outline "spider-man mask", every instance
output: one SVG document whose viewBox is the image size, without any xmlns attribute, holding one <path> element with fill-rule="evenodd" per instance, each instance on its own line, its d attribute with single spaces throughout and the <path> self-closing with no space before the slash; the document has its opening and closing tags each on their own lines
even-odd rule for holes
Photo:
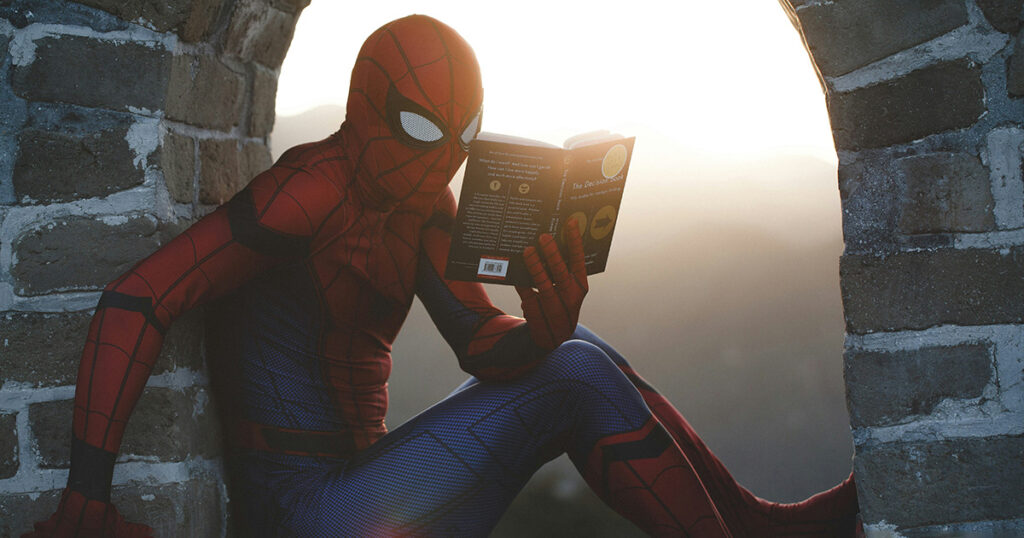
<svg viewBox="0 0 1024 538">
<path fill-rule="evenodd" d="M 362 46 L 352 74 L 346 120 L 342 128 L 346 149 L 355 164 L 355 180 L 367 204 L 382 209 L 392 208 L 418 193 L 436 196 L 443 191 L 465 158 L 468 144 L 478 133 L 481 119 L 482 89 L 478 64 L 471 48 L 453 29 L 429 16 L 413 15 L 389 23 L 374 32 Z"/>
</svg>

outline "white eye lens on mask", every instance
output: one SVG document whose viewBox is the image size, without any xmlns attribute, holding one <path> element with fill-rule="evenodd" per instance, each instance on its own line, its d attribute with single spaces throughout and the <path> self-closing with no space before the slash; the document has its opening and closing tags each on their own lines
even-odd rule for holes
<svg viewBox="0 0 1024 538">
<path fill-rule="evenodd" d="M 479 130 L 481 114 L 478 112 L 473 119 L 467 126 L 460 137 L 463 146 L 468 146 L 471 141 L 475 138 Z"/>
<path fill-rule="evenodd" d="M 411 137 L 416 140 L 423 142 L 435 142 L 439 140 L 443 137 L 443 133 L 441 129 L 427 118 L 413 112 L 405 111 L 400 111 L 399 116 L 402 129 Z"/>
</svg>

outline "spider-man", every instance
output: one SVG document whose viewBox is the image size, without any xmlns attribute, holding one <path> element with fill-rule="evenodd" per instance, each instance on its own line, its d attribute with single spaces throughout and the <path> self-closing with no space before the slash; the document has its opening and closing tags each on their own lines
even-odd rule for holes
<svg viewBox="0 0 1024 538">
<path fill-rule="evenodd" d="M 535 286 L 519 288 L 525 320 L 496 310 L 479 284 L 447 281 L 442 276 L 456 204 L 448 185 L 481 125 L 482 86 L 472 49 L 451 28 L 426 16 L 412 16 L 389 23 L 372 34 L 361 49 L 353 71 L 345 123 L 328 139 L 291 149 L 234 198 L 105 288 L 93 319 L 77 376 L 70 478 L 55 516 L 37 525 L 37 536 L 145 536 L 149 527 L 126 522 L 109 501 L 112 469 L 126 422 L 149 374 L 168 326 L 183 311 L 218 298 L 210 313 L 214 336 L 209 356 L 231 415 L 233 462 L 251 534 L 273 536 L 486 535 L 534 470 L 565 451 L 590 485 L 607 504 L 654 536 L 852 536 L 857 505 L 852 479 L 799 504 L 781 505 L 762 501 L 737 484 L 677 411 L 604 342 L 576 323 L 587 286 L 579 230 L 571 227 L 567 261 L 547 234 L 524 252 Z M 389 434 L 384 426 L 391 346 L 416 294 L 472 379 L 449 396 Z"/>
</svg>

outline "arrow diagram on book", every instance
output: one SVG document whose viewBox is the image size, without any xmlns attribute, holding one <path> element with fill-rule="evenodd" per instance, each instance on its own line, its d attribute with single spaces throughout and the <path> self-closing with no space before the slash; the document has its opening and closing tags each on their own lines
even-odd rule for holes
<svg viewBox="0 0 1024 538">
<path fill-rule="evenodd" d="M 614 226 L 616 215 L 616 209 L 610 205 L 606 205 L 598 210 L 594 216 L 590 232 L 591 236 L 596 240 L 601 240 L 610 234 Z"/>
</svg>

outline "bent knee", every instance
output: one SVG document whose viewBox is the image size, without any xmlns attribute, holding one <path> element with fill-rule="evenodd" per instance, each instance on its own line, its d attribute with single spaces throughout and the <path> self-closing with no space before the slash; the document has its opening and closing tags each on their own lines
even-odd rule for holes
<svg viewBox="0 0 1024 538">
<path fill-rule="evenodd" d="M 567 377 L 578 377 L 589 372 L 603 372 L 611 370 L 619 371 L 606 353 L 599 346 L 583 340 L 571 339 L 562 344 L 548 355 L 546 362 L 548 367 L 557 370 Z"/>
</svg>

